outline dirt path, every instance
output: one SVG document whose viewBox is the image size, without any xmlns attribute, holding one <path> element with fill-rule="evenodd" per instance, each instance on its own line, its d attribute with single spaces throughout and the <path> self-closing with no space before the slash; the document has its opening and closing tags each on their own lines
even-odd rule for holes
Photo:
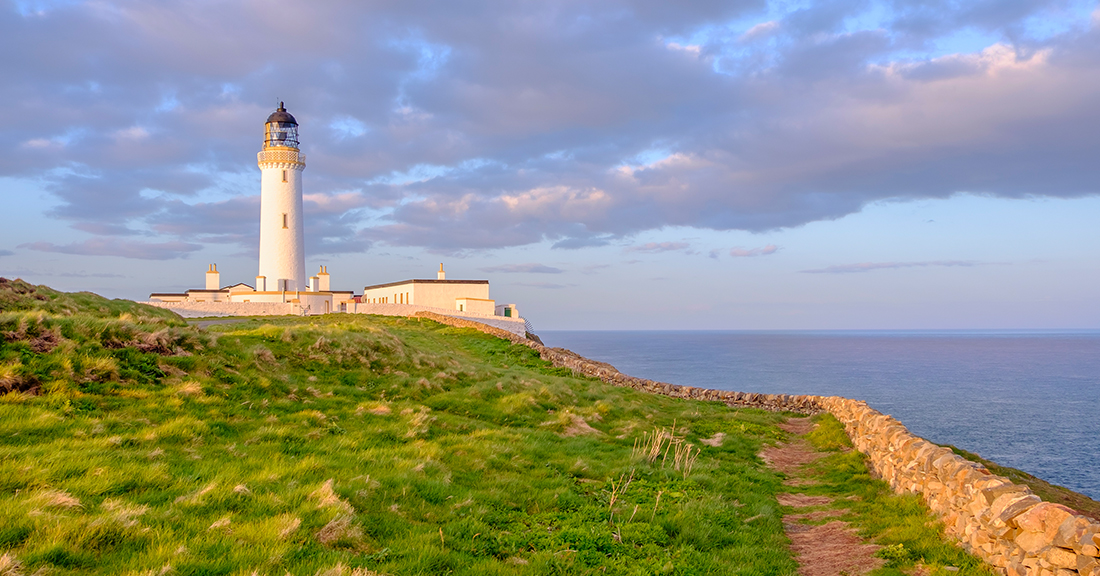
<svg viewBox="0 0 1100 576">
<path fill-rule="evenodd" d="M 883 565 L 883 560 L 873 555 L 880 547 L 863 541 L 846 522 L 839 520 L 824 521 L 829 518 L 843 515 L 845 511 L 832 506 L 832 498 L 825 496 L 814 496 L 803 494 L 801 489 L 817 483 L 806 466 L 826 454 L 816 451 L 803 436 L 815 427 L 810 418 L 792 418 L 779 426 L 793 435 L 788 442 L 768 447 L 760 455 L 771 468 L 782 473 L 787 477 L 784 483 L 788 491 L 777 495 L 778 503 L 784 507 L 784 528 L 791 541 L 791 551 L 800 566 L 799 571 L 800 576 L 855 576 L 864 574 Z"/>
</svg>

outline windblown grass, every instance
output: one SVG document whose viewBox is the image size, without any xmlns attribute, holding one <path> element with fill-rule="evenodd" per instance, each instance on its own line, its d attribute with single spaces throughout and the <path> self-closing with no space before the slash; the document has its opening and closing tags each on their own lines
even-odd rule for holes
<svg viewBox="0 0 1100 576">
<path fill-rule="evenodd" d="M 339 315 L 309 318 L 250 319 L 200 330 L 140 306 L 37 289 L 41 308 L 4 293 L 0 285 L 0 320 L 0 378 L 13 382 L 0 397 L 0 568 L 12 574 L 274 574 L 794 574 L 775 499 L 780 480 L 755 457 L 762 442 L 781 436 L 773 414 L 655 396 L 608 386 L 547 365 L 532 350 L 467 329 L 450 328 L 427 320 Z M 643 430 L 674 429 L 684 454 L 669 453 L 668 465 L 638 462 L 631 450 Z M 54 332 L 50 345 L 36 350 L 33 343 Z M 717 447 L 699 440 L 725 435 Z"/>
</svg>

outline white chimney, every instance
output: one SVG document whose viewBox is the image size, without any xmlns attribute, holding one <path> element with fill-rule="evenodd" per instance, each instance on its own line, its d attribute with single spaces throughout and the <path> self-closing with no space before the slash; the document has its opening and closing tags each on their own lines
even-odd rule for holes
<svg viewBox="0 0 1100 576">
<path fill-rule="evenodd" d="M 206 279 L 205 284 L 207 290 L 216 290 L 220 289 L 220 274 L 216 269 L 216 264 L 211 264 L 206 273 Z"/>
<path fill-rule="evenodd" d="M 255 284 L 255 290 L 261 292 L 266 290 L 266 276 L 257 276 Z"/>
<path fill-rule="evenodd" d="M 446 277 L 444 272 L 443 263 L 440 263 L 440 267 L 438 272 L 437 275 L 437 279 L 440 280 L 445 280 Z"/>
<path fill-rule="evenodd" d="M 329 273 L 327 271 L 327 266 L 321 266 L 320 271 L 317 277 L 319 278 L 318 290 L 322 292 L 327 292 L 331 290 L 330 279 Z"/>
</svg>

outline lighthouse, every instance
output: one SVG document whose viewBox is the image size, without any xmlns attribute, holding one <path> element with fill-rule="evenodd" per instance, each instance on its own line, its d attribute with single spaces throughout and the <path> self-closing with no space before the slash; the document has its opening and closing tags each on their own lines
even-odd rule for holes
<svg viewBox="0 0 1100 576">
<path fill-rule="evenodd" d="M 305 167 L 305 155 L 299 151 L 298 124 L 280 101 L 279 108 L 267 118 L 262 151 L 258 153 L 258 165 L 261 171 L 261 197 L 259 263 L 256 291 L 301 291 L 307 289 L 305 266 L 302 173 Z"/>
</svg>

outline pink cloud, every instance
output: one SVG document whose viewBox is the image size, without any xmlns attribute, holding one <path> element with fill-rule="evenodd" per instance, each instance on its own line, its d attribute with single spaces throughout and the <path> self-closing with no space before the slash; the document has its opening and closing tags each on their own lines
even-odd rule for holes
<svg viewBox="0 0 1100 576">
<path fill-rule="evenodd" d="M 761 248 L 743 249 L 745 248 L 735 248 L 731 249 L 730 254 L 731 257 L 752 257 L 768 255 L 775 253 L 778 249 L 778 247 L 772 243 Z"/>
</svg>

